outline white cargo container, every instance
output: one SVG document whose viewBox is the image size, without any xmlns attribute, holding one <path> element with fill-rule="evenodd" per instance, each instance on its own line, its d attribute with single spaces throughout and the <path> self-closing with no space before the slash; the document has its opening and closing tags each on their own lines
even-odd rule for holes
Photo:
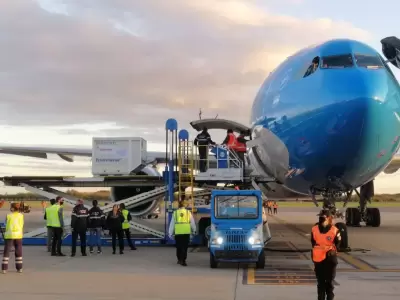
<svg viewBox="0 0 400 300">
<path fill-rule="evenodd" d="M 103 138 L 99 137 L 94 137 L 92 141 L 92 173 L 94 176 L 99 175 L 128 175 L 147 160 L 147 142 L 143 138 L 137 137 L 107 137 Z"/>
</svg>

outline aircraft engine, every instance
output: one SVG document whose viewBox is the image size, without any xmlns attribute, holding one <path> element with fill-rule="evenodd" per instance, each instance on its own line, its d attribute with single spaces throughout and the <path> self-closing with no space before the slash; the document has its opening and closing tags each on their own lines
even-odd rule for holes
<svg viewBox="0 0 400 300">
<path fill-rule="evenodd" d="M 113 187 L 111 190 L 111 199 L 113 202 L 118 201 L 141 194 L 142 193 L 147 192 L 155 188 L 154 186 L 130 186 L 128 187 Z M 145 216 L 153 212 L 158 206 L 163 197 L 150 201 L 145 200 L 141 203 L 136 204 L 136 206 L 129 209 L 132 217 L 140 217 Z M 134 175 L 137 175 L 162 176 L 154 167 L 147 166 L 139 172 Z"/>
</svg>

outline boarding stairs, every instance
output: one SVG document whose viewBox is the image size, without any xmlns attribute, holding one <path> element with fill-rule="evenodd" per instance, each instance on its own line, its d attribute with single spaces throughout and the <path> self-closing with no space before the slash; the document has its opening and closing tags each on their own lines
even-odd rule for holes
<svg viewBox="0 0 400 300">
<path fill-rule="evenodd" d="M 194 163 L 193 142 L 186 140 L 180 140 L 178 146 L 178 182 L 179 200 L 181 200 L 181 192 L 185 193 L 186 189 L 190 189 L 189 194 L 190 192 L 189 200 L 188 198 L 191 208 L 193 214 L 197 210 L 195 209 L 194 192 L 194 170 L 195 166 Z"/>
<path fill-rule="evenodd" d="M 159 187 L 147 192 L 112 203 L 102 207 L 103 212 L 106 214 L 112 210 L 113 205 L 118 204 L 124 203 L 126 208 L 129 209 L 147 202 L 153 201 L 157 199 L 161 196 L 165 194 L 169 187 L 165 186 L 166 187 Z M 134 218 L 130 223 L 132 227 L 132 229 L 161 238 L 165 238 L 165 233 L 154 229 L 146 225 L 142 224 L 142 220 L 140 223 L 138 218 Z M 58 191 L 50 188 L 51 192 L 47 191 L 21 183 L 20 186 L 25 188 L 28 191 L 45 197 L 49 199 L 56 198 L 61 193 Z M 43 227 L 25 234 L 25 237 L 37 237 L 47 232 L 47 228 Z M 78 199 L 75 197 L 67 195 L 67 197 L 63 197 L 65 203 L 75 206 Z M 70 218 L 64 218 L 64 224 L 70 224 L 71 220 Z M 84 205 L 89 209 L 93 206 L 90 205 Z"/>
</svg>

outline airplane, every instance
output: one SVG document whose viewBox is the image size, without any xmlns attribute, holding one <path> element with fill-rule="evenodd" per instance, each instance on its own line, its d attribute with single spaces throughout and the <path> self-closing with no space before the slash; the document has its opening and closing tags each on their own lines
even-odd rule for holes
<svg viewBox="0 0 400 300">
<path fill-rule="evenodd" d="M 390 68 L 389 63 L 400 69 L 400 40 L 395 37 L 388 37 L 381 40 L 382 52 L 387 60 L 371 47 L 359 41 L 347 39 L 335 39 L 305 48 L 290 56 L 271 72 L 262 85 L 253 102 L 249 127 L 230 120 L 212 119 L 204 119 L 190 123 L 194 129 L 199 130 L 205 126 L 209 129 L 232 129 L 236 131 L 250 130 L 252 140 L 247 143 L 247 165 L 251 166 L 259 173 L 274 177 L 287 189 L 298 193 L 312 196 L 317 207 L 316 195 L 323 195 L 323 208 L 336 210 L 335 203 L 342 199 L 346 202 L 354 191 L 360 196 L 360 208 L 346 208 L 346 225 L 351 226 L 359 226 L 360 222 L 365 222 L 367 226 L 380 226 L 380 213 L 378 208 L 367 208 L 367 203 L 373 194 L 373 180 L 380 172 L 395 173 L 400 167 L 400 158 L 396 155 L 400 145 L 400 86 Z M 45 158 L 48 153 L 57 154 L 64 160 L 72 162 L 74 156 L 92 156 L 92 149 L 0 146 L 0 153 Z M 112 189 L 112 199 L 116 201 L 147 191 L 152 187 L 117 187 Z M 149 207 L 156 207 L 150 202 L 135 208 L 133 215 L 140 216 L 149 213 Z M 165 163 L 164 152 L 149 152 L 150 157 L 157 163 Z M 138 174 L 147 175 L 160 175 L 154 168 L 147 166 Z"/>
</svg>

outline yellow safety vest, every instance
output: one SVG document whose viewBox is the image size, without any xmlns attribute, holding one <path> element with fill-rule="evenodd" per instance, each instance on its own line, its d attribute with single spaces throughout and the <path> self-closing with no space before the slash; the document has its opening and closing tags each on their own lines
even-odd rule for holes
<svg viewBox="0 0 400 300">
<path fill-rule="evenodd" d="M 179 209 L 174 212 L 175 231 L 175 235 L 185 234 L 189 234 L 191 233 L 191 229 L 190 218 L 191 214 L 187 209 L 183 208 Z"/>
<path fill-rule="evenodd" d="M 4 239 L 21 239 L 23 238 L 24 218 L 23 214 L 18 212 L 14 212 L 7 215 L 6 227 L 4 237 Z"/>
<path fill-rule="evenodd" d="M 48 213 L 47 217 L 49 226 L 54 227 L 61 228 L 61 224 L 60 219 L 58 215 L 59 210 L 61 205 L 55 204 L 48 209 Z"/>
<path fill-rule="evenodd" d="M 54 207 L 54 203 L 52 206 L 48 207 L 45 208 L 46 220 L 46 226 L 51 227 L 52 225 L 51 226 L 50 210 L 53 205 Z"/>
<path fill-rule="evenodd" d="M 122 225 L 122 228 L 125 229 L 129 229 L 130 227 L 130 225 L 128 219 L 128 212 L 129 214 L 128 210 L 124 209 L 123 211 L 122 209 L 123 218 L 124 216 L 124 221 Z"/>
</svg>

